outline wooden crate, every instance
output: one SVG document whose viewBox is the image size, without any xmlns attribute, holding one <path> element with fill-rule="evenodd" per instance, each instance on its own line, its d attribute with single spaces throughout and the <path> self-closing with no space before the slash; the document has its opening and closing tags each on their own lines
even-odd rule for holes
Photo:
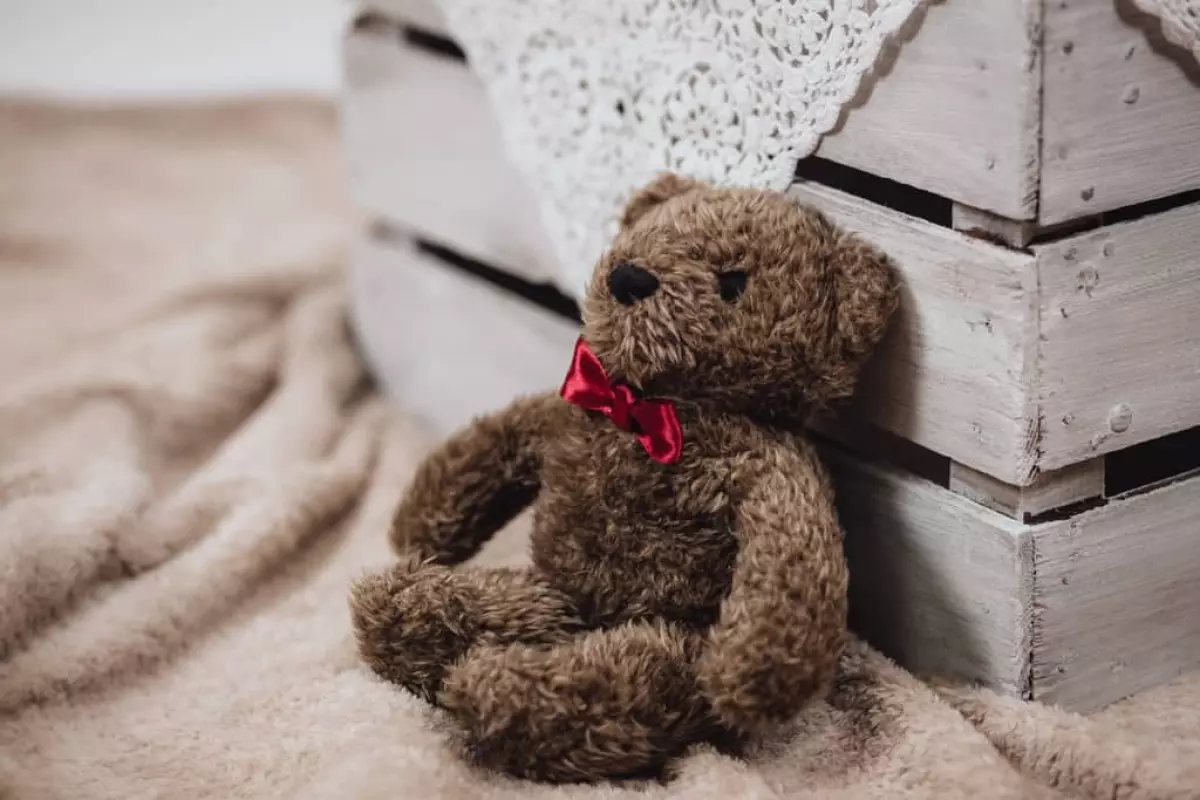
<svg viewBox="0 0 1200 800">
<path fill-rule="evenodd" d="M 351 293 L 356 331 L 372 371 L 390 397 L 438 430 L 449 431 L 479 414 L 502 407 L 519 394 L 556 388 L 560 385 L 579 330 L 577 324 L 445 263 L 400 233 L 377 225 L 371 238 L 359 244 L 353 259 Z"/>
<path fill-rule="evenodd" d="M 494 209 L 508 205 L 525 212 L 537 205 L 522 176 L 506 161 L 498 126 L 482 96 L 483 88 L 459 61 L 431 51 L 399 46 L 400 32 L 394 24 L 367 19 L 345 46 L 344 71 L 350 90 L 344 97 L 341 116 L 352 189 L 358 206 L 381 218 L 400 220 L 432 241 L 448 243 L 467 256 L 494 260 L 530 279 L 549 280 L 554 270 L 551 247 L 533 213 L 497 216 Z M 404 186 L 421 186 L 421 192 L 396 191 Z M 472 83 L 471 91 L 463 91 L 464 83 Z"/>
<path fill-rule="evenodd" d="M 1057 0 L 976 0 L 928 4 L 881 60 L 882 74 L 847 110 L 837 130 L 823 141 L 817 156 L 932 192 L 968 207 L 1046 227 L 1200 187 L 1200 68 L 1190 54 L 1164 41 L 1156 20 L 1137 10 L 1131 0 L 1061 2 Z M 366 6 L 422 30 L 449 35 L 435 0 L 369 0 Z"/>
<path fill-rule="evenodd" d="M 855 628 L 911 669 L 982 681 L 1004 691 L 1088 710 L 1200 665 L 1200 495 L 1200 478 L 1186 475 L 1200 465 L 1200 316 L 1200 205 L 1178 198 L 1151 208 L 1121 209 L 1102 226 L 1038 231 L 1033 243 L 1016 242 L 1035 232 L 956 202 L 867 176 L 827 159 L 806 164 L 791 192 L 890 252 L 902 273 L 905 294 L 897 323 L 869 370 L 856 403 L 843 416 L 820 423 L 846 505 Z M 480 82 L 462 63 L 376 16 L 348 36 L 347 146 L 363 207 L 387 224 L 358 258 L 357 271 L 398 287 L 360 291 L 383 334 L 363 334 L 369 348 L 413 348 L 401 355 L 375 354 L 397 396 L 447 429 L 521 392 L 550 388 L 560 381 L 577 328 L 511 293 L 503 296 L 495 276 L 512 272 L 537 281 L 546 276 L 534 206 L 496 188 L 513 181 Z M 427 239 L 489 264 L 499 272 L 471 274 L 413 250 L 412 241 Z M 429 210 L 461 196 L 467 210 L 431 218 Z M 403 314 L 378 310 L 390 295 Z M 428 341 L 439 341 L 437 359 L 429 357 Z"/>
</svg>

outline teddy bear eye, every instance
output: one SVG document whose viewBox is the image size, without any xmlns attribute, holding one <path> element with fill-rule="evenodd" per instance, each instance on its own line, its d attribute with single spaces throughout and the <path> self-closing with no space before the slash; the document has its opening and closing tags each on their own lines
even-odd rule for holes
<svg viewBox="0 0 1200 800">
<path fill-rule="evenodd" d="M 724 301 L 731 303 L 737 300 L 743 293 L 746 287 L 747 279 L 747 272 L 740 270 L 718 273 L 719 294 Z"/>
</svg>

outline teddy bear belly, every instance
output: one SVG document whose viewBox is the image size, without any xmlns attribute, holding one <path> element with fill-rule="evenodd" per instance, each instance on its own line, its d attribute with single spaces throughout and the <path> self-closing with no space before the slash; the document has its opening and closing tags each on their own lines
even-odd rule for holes
<svg viewBox="0 0 1200 800">
<path fill-rule="evenodd" d="M 564 528 L 536 525 L 531 544 L 534 563 L 553 585 L 574 599 L 586 623 L 602 628 L 635 619 L 664 618 L 701 629 L 715 622 L 721 602 L 728 592 L 737 546 L 731 534 L 716 527 L 664 530 L 646 522 L 616 531 L 610 519 L 609 524 Z"/>
</svg>

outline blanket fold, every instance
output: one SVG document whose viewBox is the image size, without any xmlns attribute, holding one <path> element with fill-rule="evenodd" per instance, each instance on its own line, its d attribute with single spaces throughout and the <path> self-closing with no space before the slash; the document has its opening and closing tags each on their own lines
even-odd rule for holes
<svg viewBox="0 0 1200 800">
<path fill-rule="evenodd" d="M 372 675 L 356 658 L 346 599 L 351 580 L 390 559 L 385 532 L 402 487 L 431 441 L 419 427 L 374 393 L 351 338 L 342 284 L 345 255 L 359 228 L 343 187 L 334 109 L 315 100 L 276 98 L 154 109 L 70 109 L 15 102 L 0 103 L 0 491 L 0 798 L 254 797 L 373 798 L 1016 798 L 1065 797 L 1175 798 L 1200 797 L 1200 680 L 1189 678 L 1087 718 L 973 689 L 927 686 L 860 641 L 852 643 L 831 696 L 803 712 L 785 734 L 738 762 L 702 746 L 679 761 L 669 782 L 587 786 L 538 786 L 476 771 L 457 759 L 440 734 L 437 711 Z M 527 521 L 519 519 L 485 548 L 478 563 L 500 565 L 523 561 Z"/>
</svg>

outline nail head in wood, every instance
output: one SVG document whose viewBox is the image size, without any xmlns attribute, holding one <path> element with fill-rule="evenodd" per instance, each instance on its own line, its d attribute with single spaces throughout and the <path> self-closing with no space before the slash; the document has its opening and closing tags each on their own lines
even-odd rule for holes
<svg viewBox="0 0 1200 800">
<path fill-rule="evenodd" d="M 1113 407 L 1110 411 L 1108 419 L 1110 430 L 1115 433 L 1122 433 L 1128 430 L 1131 425 L 1133 417 L 1133 410 L 1128 404 L 1120 403 Z"/>
</svg>

